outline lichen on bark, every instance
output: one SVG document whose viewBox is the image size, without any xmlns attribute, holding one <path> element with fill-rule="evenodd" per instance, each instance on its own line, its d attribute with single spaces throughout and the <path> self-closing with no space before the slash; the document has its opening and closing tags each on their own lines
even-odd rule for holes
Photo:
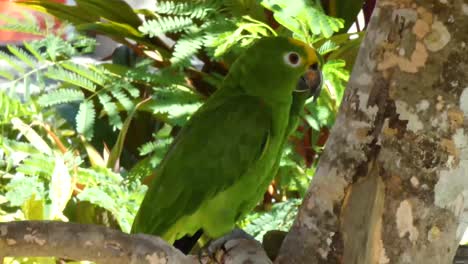
<svg viewBox="0 0 468 264">
<path fill-rule="evenodd" d="M 468 121 L 468 94 L 468 54 L 466 44 L 468 40 L 468 10 L 463 0 L 444 1 L 380 0 L 375 10 L 352 73 L 338 117 L 319 164 L 318 169 L 291 231 L 286 238 L 276 263 L 449 263 L 454 256 L 460 234 L 466 227 L 468 215 L 462 213 L 468 206 L 468 168 L 465 164 L 468 160 Z"/>
</svg>

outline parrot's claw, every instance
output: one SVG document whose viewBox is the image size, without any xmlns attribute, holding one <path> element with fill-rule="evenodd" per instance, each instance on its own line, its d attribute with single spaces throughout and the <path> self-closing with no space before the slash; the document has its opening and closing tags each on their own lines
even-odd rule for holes
<svg viewBox="0 0 468 264">
<path fill-rule="evenodd" d="M 206 264 L 210 263 L 219 264 L 223 263 L 223 259 L 225 255 L 230 251 L 226 247 L 226 243 L 231 240 L 242 239 L 255 240 L 254 238 L 241 229 L 235 229 L 223 237 L 216 240 L 208 242 L 198 253 L 198 259 L 201 264 Z"/>
<path fill-rule="evenodd" d="M 219 248 L 214 251 L 211 251 L 210 248 L 211 240 L 206 246 L 199 250 L 198 255 L 198 259 L 200 264 L 209 264 L 213 263 L 216 264 L 220 264 L 222 263 L 222 259 L 225 254 L 227 251 L 223 245 Z"/>
</svg>

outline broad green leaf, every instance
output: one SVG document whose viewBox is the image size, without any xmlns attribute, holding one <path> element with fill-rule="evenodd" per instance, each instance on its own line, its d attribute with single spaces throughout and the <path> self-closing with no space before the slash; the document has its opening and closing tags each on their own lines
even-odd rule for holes
<svg viewBox="0 0 468 264">
<path fill-rule="evenodd" d="M 26 220 L 47 220 L 45 217 L 44 213 L 45 209 L 45 203 L 43 199 L 36 199 L 36 195 L 34 193 L 21 207 L 22 210 L 24 214 Z"/>
<path fill-rule="evenodd" d="M 84 145 L 90 162 L 92 167 L 105 167 L 106 165 L 105 161 L 104 160 L 100 154 L 92 145 L 85 141 L 86 142 L 83 142 Z"/>
<path fill-rule="evenodd" d="M 63 158 L 59 156 L 56 156 L 55 161 L 55 165 L 54 170 L 52 174 L 51 179 L 49 186 L 49 197 L 51 201 L 50 210 L 50 214 L 48 218 L 52 220 L 59 219 L 64 219 L 62 212 L 70 199 L 73 191 L 72 180 L 67 167 L 64 162 Z"/>
<path fill-rule="evenodd" d="M 26 138 L 36 149 L 45 154 L 50 155 L 52 154 L 52 151 L 48 144 L 43 140 L 41 136 L 37 134 L 37 132 L 28 125 L 24 123 L 21 119 L 15 117 L 11 120 L 11 124 L 12 122 L 14 128 L 20 131 Z"/>
<path fill-rule="evenodd" d="M 328 4 L 328 13 L 330 16 L 342 18 L 344 21 L 344 26 L 340 32 L 346 32 L 357 19 L 356 18 L 363 6 L 363 0 L 339 1 L 341 0 L 330 0 L 322 2 Z M 361 25 L 362 28 L 366 25 Z"/>
<path fill-rule="evenodd" d="M 129 113 L 120 131 L 116 142 L 112 149 L 107 163 L 107 167 L 113 169 L 115 169 L 116 164 L 122 152 L 127 132 L 132 120 L 134 115 L 140 106 L 146 103 L 149 100 L 144 100 L 136 105 L 134 109 Z"/>
<path fill-rule="evenodd" d="M 122 0 L 112 0 L 111 3 L 100 0 L 76 0 L 77 5 L 84 11 L 99 17 L 112 21 L 120 23 L 127 24 L 135 28 L 141 24 L 141 21 L 137 14 L 135 13 L 128 3 Z"/>
<path fill-rule="evenodd" d="M 55 2 L 51 0 L 16 0 L 15 3 L 17 4 L 24 5 L 29 8 L 37 11 L 49 14 L 58 18 L 65 21 L 70 21 L 71 23 L 78 24 L 90 22 L 99 20 L 99 17 L 93 14 L 88 12 L 84 12 L 80 7 L 76 6 L 70 6 Z"/>
</svg>

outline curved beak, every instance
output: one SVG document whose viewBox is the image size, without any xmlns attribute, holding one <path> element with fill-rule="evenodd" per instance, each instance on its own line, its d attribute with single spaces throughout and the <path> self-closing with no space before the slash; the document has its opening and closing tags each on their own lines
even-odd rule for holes
<svg viewBox="0 0 468 264">
<path fill-rule="evenodd" d="M 315 102 L 319 96 L 321 91 L 322 85 L 322 81 L 323 77 L 321 72 L 317 65 L 318 64 L 313 64 L 308 68 L 304 75 L 302 75 L 297 84 L 296 88 L 294 92 L 303 93 L 307 93 L 307 97 L 313 97 L 313 102 Z"/>
</svg>

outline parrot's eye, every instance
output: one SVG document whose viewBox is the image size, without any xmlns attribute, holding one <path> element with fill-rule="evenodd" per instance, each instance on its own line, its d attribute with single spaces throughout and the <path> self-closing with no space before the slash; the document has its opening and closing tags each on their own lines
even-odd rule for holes
<svg viewBox="0 0 468 264">
<path fill-rule="evenodd" d="M 291 66 L 296 67 L 301 64 L 301 58 L 298 53 L 294 52 L 289 52 L 284 55 L 284 59 L 285 63 Z"/>
</svg>

